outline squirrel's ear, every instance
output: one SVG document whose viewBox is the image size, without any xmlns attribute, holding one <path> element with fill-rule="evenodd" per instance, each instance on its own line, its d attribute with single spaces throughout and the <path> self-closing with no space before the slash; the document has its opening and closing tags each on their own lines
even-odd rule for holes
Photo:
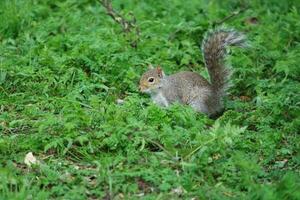
<svg viewBox="0 0 300 200">
<path fill-rule="evenodd" d="M 161 78 L 163 78 L 165 75 L 161 67 L 159 66 L 157 66 L 156 71 L 157 69 L 158 76 Z"/>
</svg>

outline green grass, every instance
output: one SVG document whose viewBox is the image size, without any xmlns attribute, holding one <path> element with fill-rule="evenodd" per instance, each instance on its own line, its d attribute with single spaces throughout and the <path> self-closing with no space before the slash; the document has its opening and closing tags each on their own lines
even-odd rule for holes
<svg viewBox="0 0 300 200">
<path fill-rule="evenodd" d="M 200 199 L 287 199 L 300 199 L 300 108 L 299 82 L 300 72 L 300 4 L 298 0 L 279 1 L 275 0 L 233 1 L 190 0 L 187 4 L 179 0 L 157 1 L 136 0 L 114 1 L 114 8 L 127 17 L 130 11 L 136 16 L 141 33 L 137 49 L 132 48 L 128 41 L 133 35 L 123 36 L 121 27 L 112 20 L 98 2 L 91 0 L 0 0 L 0 199 Z M 147 96 L 138 93 L 138 81 L 141 74 L 146 70 L 149 63 L 162 65 L 168 75 L 184 69 L 196 71 L 207 77 L 199 46 L 205 32 L 213 27 L 215 23 L 244 6 L 248 6 L 247 10 L 236 16 L 225 21 L 225 25 L 246 33 L 251 46 L 247 49 L 234 49 L 228 61 L 233 67 L 232 86 L 226 99 L 226 110 L 217 120 L 210 119 L 202 114 L 196 113 L 186 106 L 174 105 L 167 109 L 156 107 Z M 32 152 L 42 164 L 29 168 L 24 163 L 24 157 L 28 152 Z M 125 99 L 122 106 L 116 103 L 117 99 Z"/>
</svg>

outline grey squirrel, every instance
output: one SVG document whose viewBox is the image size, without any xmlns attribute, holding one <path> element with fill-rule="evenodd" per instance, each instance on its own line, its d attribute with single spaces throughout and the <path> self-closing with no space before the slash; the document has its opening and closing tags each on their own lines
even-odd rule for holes
<svg viewBox="0 0 300 200">
<path fill-rule="evenodd" d="M 225 65 L 225 59 L 227 55 L 227 47 L 232 46 L 236 46 L 243 47 L 245 43 L 245 39 L 244 35 L 233 30 L 219 29 L 207 33 L 205 38 L 202 43 L 202 50 L 206 68 L 207 68 L 210 78 L 210 82 L 200 75 L 198 73 L 185 71 L 176 73 L 168 76 L 164 72 L 161 67 L 152 68 L 143 74 L 140 80 L 139 87 L 141 92 L 150 94 L 153 101 L 157 104 L 161 106 L 167 107 L 174 102 L 178 102 L 182 104 L 190 105 L 195 110 L 206 114 L 212 116 L 223 110 L 223 102 L 222 100 L 225 95 L 230 75 L 230 70 Z"/>
</svg>

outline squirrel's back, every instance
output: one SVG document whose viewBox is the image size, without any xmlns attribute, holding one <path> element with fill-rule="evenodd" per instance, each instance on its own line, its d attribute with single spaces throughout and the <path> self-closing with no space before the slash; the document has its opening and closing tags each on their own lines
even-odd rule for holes
<svg viewBox="0 0 300 200">
<path fill-rule="evenodd" d="M 197 86 L 195 85 L 206 87 L 210 87 L 210 83 L 203 77 L 197 73 L 188 71 L 182 71 L 169 76 L 166 78 L 170 81 L 173 82 L 173 81 L 180 85 L 184 85 L 186 86 L 185 89 L 188 89 L 190 85 L 191 86 Z"/>
</svg>

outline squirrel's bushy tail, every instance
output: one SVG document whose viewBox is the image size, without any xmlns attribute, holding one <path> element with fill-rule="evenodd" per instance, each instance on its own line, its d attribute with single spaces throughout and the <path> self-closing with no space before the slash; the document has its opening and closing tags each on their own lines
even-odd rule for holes
<svg viewBox="0 0 300 200">
<path fill-rule="evenodd" d="M 219 96 L 223 96 L 228 86 L 228 81 L 230 74 L 230 69 L 225 67 L 225 58 L 227 54 L 227 47 L 232 46 L 238 46 L 243 47 L 245 44 L 245 36 L 233 30 L 223 29 L 219 29 L 208 33 L 203 41 L 202 46 L 202 50 L 205 63 L 209 73 L 211 84 L 214 90 Z"/>
</svg>

